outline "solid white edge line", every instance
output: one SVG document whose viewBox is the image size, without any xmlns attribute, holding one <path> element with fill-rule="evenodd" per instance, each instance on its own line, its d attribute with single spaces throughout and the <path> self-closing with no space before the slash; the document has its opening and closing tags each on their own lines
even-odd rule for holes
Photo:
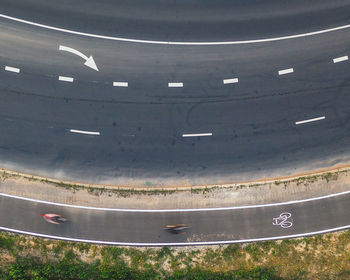
<svg viewBox="0 0 350 280">
<path fill-rule="evenodd" d="M 326 119 L 325 118 L 325 116 L 321 116 L 323 117 L 319 117 L 311 119 L 304 120 L 295 122 L 296 125 L 307 123 L 317 121 Z"/>
<path fill-rule="evenodd" d="M 21 234 L 25 234 L 39 237 L 46 238 L 68 241 L 81 242 L 110 245 L 133 246 L 184 246 L 209 245 L 222 244 L 245 243 L 263 241 L 285 239 L 303 237 L 326 233 L 343 230 L 350 228 L 350 225 L 343 226 L 329 229 L 311 232 L 296 234 L 277 236 L 247 239 L 235 240 L 214 241 L 192 242 L 185 242 L 163 243 L 158 243 L 134 242 L 136 243 L 130 242 L 104 241 L 84 239 L 73 238 L 57 236 L 44 234 L 25 231 L 4 227 L 0 227 L 0 230 L 2 230 Z"/>
<path fill-rule="evenodd" d="M 289 69 L 279 70 L 278 73 L 279 75 L 283 75 L 293 73 L 294 71 L 294 69 L 292 68 L 287 68 Z"/>
<path fill-rule="evenodd" d="M 34 22 L 17 18 L 15 17 L 8 16 L 4 14 L 0 14 L 0 17 L 3 18 L 14 21 L 39 27 L 57 31 L 62 32 L 78 35 L 97 38 L 102 39 L 120 41 L 137 43 L 154 44 L 180 45 L 226 45 L 243 44 L 260 43 L 291 39 L 306 37 L 340 30 L 350 28 L 350 24 L 322 30 L 299 34 L 279 37 L 252 40 L 236 41 L 212 42 L 188 42 L 166 41 L 144 40 L 136 39 L 132 39 L 119 37 L 107 36 L 82 32 L 75 31 L 62 28 L 55 27 Z"/>
<path fill-rule="evenodd" d="M 238 78 L 232 78 L 230 79 L 225 79 L 223 80 L 223 84 L 227 84 L 238 83 Z"/>
<path fill-rule="evenodd" d="M 341 56 L 343 57 L 338 57 L 333 59 L 333 63 L 336 63 L 345 61 L 349 59 L 348 56 Z"/>
<path fill-rule="evenodd" d="M 20 69 L 18 68 L 13 67 L 9 66 L 5 66 L 5 70 L 7 71 L 16 73 L 20 73 Z"/>
<path fill-rule="evenodd" d="M 197 137 L 208 136 L 212 136 L 212 133 L 201 133 L 199 134 L 183 134 L 182 137 Z"/>
<path fill-rule="evenodd" d="M 113 86 L 118 87 L 128 87 L 128 82 L 113 82 Z"/>
<path fill-rule="evenodd" d="M 253 208 L 272 207 L 286 205 L 296 204 L 325 199 L 345 195 L 350 194 L 350 191 L 344 191 L 344 192 L 306 199 L 275 203 L 265 204 L 251 205 L 237 206 L 227 207 L 205 208 L 171 209 L 130 209 L 110 208 L 98 207 L 86 206 L 74 205 L 62 203 L 52 202 L 23 197 L 2 193 L 0 193 L 0 196 L 27 201 L 44 204 L 58 206 L 74 208 L 80 209 L 95 210 L 100 211 L 123 212 L 131 212 L 154 213 L 159 212 L 163 213 L 170 212 L 189 212 L 212 211 L 224 211 L 229 210 L 248 209 Z"/>
<path fill-rule="evenodd" d="M 59 81 L 72 82 L 74 81 L 74 78 L 70 77 L 63 76 L 59 76 Z"/>
<path fill-rule="evenodd" d="M 70 132 L 73 133 L 85 134 L 90 135 L 100 135 L 100 132 L 87 131 L 74 129 L 70 129 Z"/>
<path fill-rule="evenodd" d="M 171 82 L 173 83 L 168 83 L 168 87 L 183 87 L 183 83 L 181 82 Z"/>
</svg>

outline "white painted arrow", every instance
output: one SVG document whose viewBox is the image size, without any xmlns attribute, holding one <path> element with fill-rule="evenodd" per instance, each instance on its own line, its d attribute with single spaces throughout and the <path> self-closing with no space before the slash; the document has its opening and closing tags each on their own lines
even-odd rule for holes
<svg viewBox="0 0 350 280">
<path fill-rule="evenodd" d="M 97 71 L 99 71 L 95 62 L 92 56 L 88 57 L 82 53 L 72 48 L 60 45 L 59 48 L 59 50 L 64 51 L 66 51 L 74 54 L 79 56 L 85 60 L 87 61 L 83 64 Z"/>
</svg>

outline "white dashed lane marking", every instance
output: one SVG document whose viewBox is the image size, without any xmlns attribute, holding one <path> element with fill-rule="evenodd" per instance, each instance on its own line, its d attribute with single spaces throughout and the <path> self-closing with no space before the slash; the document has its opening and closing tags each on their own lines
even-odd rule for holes
<svg viewBox="0 0 350 280">
<path fill-rule="evenodd" d="M 20 73 L 20 69 L 18 68 L 13 67 L 9 66 L 5 66 L 5 70 L 7 71 L 16 73 Z"/>
<path fill-rule="evenodd" d="M 183 134 L 182 137 L 199 137 L 208 136 L 212 136 L 212 133 L 201 133 L 199 134 Z"/>
<path fill-rule="evenodd" d="M 319 117 L 311 119 L 304 120 L 295 122 L 296 125 L 304 124 L 306 123 L 313 122 L 321 120 L 324 120 L 325 118 L 325 116 L 321 116 L 323 117 Z"/>
<path fill-rule="evenodd" d="M 100 132 L 86 131 L 82 130 L 70 129 L 70 132 L 73 133 L 85 134 L 90 135 L 100 135 Z"/>
<path fill-rule="evenodd" d="M 59 76 L 59 81 L 72 82 L 74 81 L 74 78 L 70 77 L 63 76 Z"/>
<path fill-rule="evenodd" d="M 223 84 L 227 84 L 238 83 L 238 78 L 232 78 L 230 79 L 225 79 L 223 80 Z"/>
<path fill-rule="evenodd" d="M 279 70 L 278 73 L 279 75 L 283 75 L 293 73 L 294 71 L 294 69 L 292 68 L 287 68 L 289 69 Z"/>
<path fill-rule="evenodd" d="M 181 82 L 171 82 L 173 83 L 168 83 L 168 87 L 183 87 L 183 83 Z"/>
<path fill-rule="evenodd" d="M 346 61 L 348 60 L 348 56 L 344 56 L 336 58 L 333 59 L 333 63 L 336 63 Z"/>
<path fill-rule="evenodd" d="M 113 82 L 113 86 L 118 87 L 128 87 L 128 82 Z"/>
</svg>

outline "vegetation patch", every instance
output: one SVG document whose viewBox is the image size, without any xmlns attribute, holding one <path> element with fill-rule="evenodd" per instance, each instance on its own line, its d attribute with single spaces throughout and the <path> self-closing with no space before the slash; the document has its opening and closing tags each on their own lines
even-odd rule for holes
<svg viewBox="0 0 350 280">
<path fill-rule="evenodd" d="M 298 239 L 205 247 L 145 248 L 103 246 L 81 243 L 50 240 L 31 237 L 4 232 L 0 232 L 0 279 L 13 280 L 36 279 L 34 280 L 57 279 L 95 279 L 194 279 L 198 280 L 205 279 L 263 279 L 267 280 L 274 279 L 350 279 L 350 231 L 341 232 Z"/>
<path fill-rule="evenodd" d="M 152 183 L 148 182 L 145 183 L 144 188 L 132 187 L 95 185 L 83 184 L 78 184 L 51 179 L 28 175 L 5 170 L 1 170 L 0 177 L 2 181 L 10 179 L 21 179 L 48 184 L 74 191 L 75 192 L 79 190 L 86 190 L 90 193 L 97 196 L 104 194 L 110 195 L 114 194 L 120 197 L 129 197 L 135 195 L 161 195 L 165 196 L 171 194 L 181 192 L 189 192 L 192 194 L 200 194 L 205 195 L 222 189 L 231 190 L 229 189 L 236 190 L 247 188 L 258 187 L 264 185 L 271 185 L 273 184 L 278 185 L 283 184 L 284 187 L 291 183 L 295 183 L 298 185 L 306 185 L 322 180 L 326 181 L 328 183 L 331 181 L 337 180 L 340 174 L 347 174 L 350 170 L 349 168 L 345 168 L 341 169 L 336 169 L 333 171 L 297 177 L 293 178 L 276 180 L 268 182 L 244 183 L 240 184 L 219 185 L 201 186 L 196 186 L 180 188 L 168 188 L 158 187 Z"/>
</svg>

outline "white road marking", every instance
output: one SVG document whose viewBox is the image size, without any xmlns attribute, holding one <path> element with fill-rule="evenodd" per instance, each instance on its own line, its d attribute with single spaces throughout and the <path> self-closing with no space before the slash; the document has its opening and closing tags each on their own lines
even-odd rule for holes
<svg viewBox="0 0 350 280">
<path fill-rule="evenodd" d="M 74 54 L 84 59 L 85 61 L 84 65 L 85 65 L 97 71 L 99 71 L 94 60 L 92 56 L 88 57 L 79 51 L 75 49 L 68 47 L 60 45 L 59 48 L 59 50 L 69 52 Z"/>
<path fill-rule="evenodd" d="M 292 68 L 287 68 L 289 69 L 279 70 L 278 73 L 279 75 L 283 75 L 291 73 L 295 72 L 294 71 L 294 69 Z"/>
<path fill-rule="evenodd" d="M 130 246 L 185 246 L 208 245 L 222 244 L 245 243 L 263 241 L 296 238 L 328 233 L 342 230 L 349 229 L 350 225 L 346 225 L 344 226 L 311 232 L 295 234 L 281 236 L 277 236 L 258 238 L 249 239 L 227 240 L 220 241 L 186 242 L 171 242 L 167 243 L 163 242 L 156 243 L 136 242 L 135 243 L 131 242 L 104 241 L 96 240 L 84 239 L 72 238 L 60 236 L 50 235 L 25 231 L 4 227 L 0 227 L 0 230 L 29 235 L 46 238 L 69 241 L 90 243 L 99 244 L 111 245 Z"/>
<path fill-rule="evenodd" d="M 213 211 L 222 211 L 244 209 L 270 207 L 289 205 L 308 202 L 331 198 L 350 194 L 350 191 L 346 191 L 338 193 L 323 196 L 291 201 L 266 204 L 250 205 L 239 206 L 225 207 L 201 208 L 174 209 L 131 209 L 113 208 L 109 208 L 88 206 L 76 205 L 61 203 L 40 200 L 13 195 L 10 194 L 0 193 L 0 196 L 5 197 L 27 201 L 44 204 L 58 206 L 74 208 L 100 211 L 123 212 L 132 212 L 151 213 L 155 213 L 159 212 L 163 213 L 172 212 L 190 212 Z"/>
<path fill-rule="evenodd" d="M 197 137 L 208 136 L 212 136 L 212 133 L 201 133 L 199 134 L 183 134 L 182 137 Z"/>
<path fill-rule="evenodd" d="M 323 117 L 319 117 L 311 119 L 304 120 L 295 122 L 296 125 L 307 123 L 317 121 L 326 119 L 325 118 L 325 116 L 321 116 Z"/>
<path fill-rule="evenodd" d="M 7 71 L 16 73 L 20 73 L 20 69 L 18 68 L 13 67 L 9 66 L 5 66 L 5 70 Z"/>
<path fill-rule="evenodd" d="M 70 129 L 70 132 L 73 133 L 77 133 L 91 135 L 100 135 L 100 132 L 84 131 L 82 130 Z"/>
<path fill-rule="evenodd" d="M 341 57 L 335 58 L 333 59 L 333 63 L 336 63 L 348 60 L 348 56 L 343 56 Z"/>
<path fill-rule="evenodd" d="M 225 79 L 223 80 L 223 84 L 227 84 L 238 83 L 238 78 L 233 78 L 231 79 Z"/>
<path fill-rule="evenodd" d="M 113 86 L 118 87 L 128 87 L 128 82 L 113 82 Z"/>
<path fill-rule="evenodd" d="M 74 81 L 74 78 L 70 77 L 63 76 L 59 76 L 59 81 L 72 82 Z"/>
<path fill-rule="evenodd" d="M 291 39 L 299 38 L 317 35 L 336 31 L 350 28 L 350 24 L 327 29 L 320 30 L 311 32 L 285 36 L 269 38 L 252 40 L 234 41 L 228 41 L 206 42 L 188 42 L 166 41 L 142 40 L 138 39 L 134 39 L 119 37 L 107 36 L 89 33 L 75 31 L 42 24 L 14 17 L 9 16 L 4 14 L 0 14 L 0 17 L 10 20 L 38 27 L 57 31 L 71 34 L 102 39 L 120 41 L 138 43 L 152 44 L 175 45 L 226 45 L 245 44 L 260 43 L 277 41 Z"/>
<path fill-rule="evenodd" d="M 168 83 L 168 87 L 183 87 L 183 83 L 181 82 L 171 82 L 173 83 Z"/>
<path fill-rule="evenodd" d="M 288 212 L 284 212 L 280 214 L 279 217 L 275 218 L 273 218 L 273 225 L 278 225 L 282 227 L 283 228 L 288 228 L 292 226 L 293 226 L 293 219 L 289 220 L 287 219 L 291 218 L 292 214 Z"/>
</svg>

